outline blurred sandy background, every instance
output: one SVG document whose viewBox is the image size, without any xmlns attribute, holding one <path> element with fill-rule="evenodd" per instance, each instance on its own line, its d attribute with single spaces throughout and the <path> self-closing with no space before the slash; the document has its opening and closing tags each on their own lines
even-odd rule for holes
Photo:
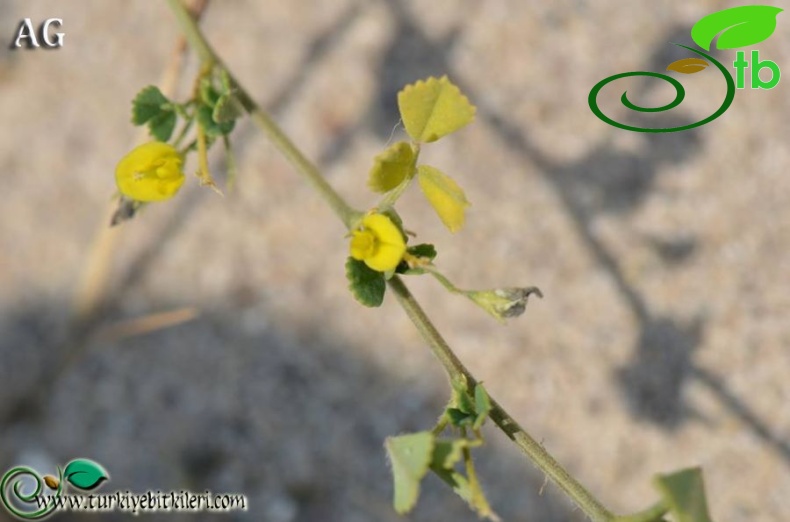
<svg viewBox="0 0 790 522">
<path fill-rule="evenodd" d="M 423 159 L 455 176 L 473 203 L 466 228 L 454 237 L 445 231 L 415 187 L 399 205 L 408 227 L 438 246 L 440 267 L 462 288 L 538 285 L 547 297 L 530 302 L 526 315 L 502 327 L 465 300 L 446 294 L 428 278 L 411 280 L 411 287 L 456 351 L 494 396 L 609 507 L 625 513 L 652 504 L 651 474 L 703 465 L 713 518 L 723 522 L 779 522 L 790 518 L 790 261 L 790 175 L 790 79 L 770 91 L 740 90 L 725 116 L 696 130 L 662 136 L 631 133 L 602 124 L 587 107 L 587 94 L 596 81 L 618 72 L 662 69 L 687 54 L 669 42 L 691 44 L 689 29 L 702 16 L 737 2 L 518 1 L 240 1 L 212 3 L 203 22 L 210 40 L 243 83 L 355 206 L 367 207 L 376 201 L 364 186 L 371 159 L 385 145 L 398 118 L 395 95 L 400 86 L 431 74 L 449 74 L 479 108 L 476 123 L 425 150 Z M 238 189 L 223 199 L 190 180 L 174 201 L 153 206 L 120 230 L 101 312 L 83 333 L 87 348 L 56 372 L 76 343 L 68 323 L 92 241 L 105 222 L 115 163 L 138 139 L 129 119 L 131 98 L 141 87 L 159 81 L 179 32 L 164 2 L 2 0 L 0 7 L 0 167 L 3 181 L 0 234 L 0 469 L 23 463 L 51 469 L 76 457 L 93 458 L 110 470 L 106 491 L 190 490 L 245 493 L 251 510 L 216 520 L 311 521 L 392 521 L 390 474 L 382 444 L 386 436 L 431 427 L 448 394 L 444 375 L 401 309 L 388 297 L 382 309 L 363 309 L 347 292 L 343 266 L 348 248 L 341 224 L 247 120 L 233 136 L 240 170 Z M 506 521 L 563 522 L 584 519 L 542 476 L 499 431 L 488 427 L 488 445 L 476 454 L 479 471 L 493 506 Z M 715 69 L 683 79 L 690 96 L 672 115 L 646 121 L 678 124 L 699 120 L 717 108 L 725 90 Z M 96 332 L 121 320 L 184 307 L 197 308 L 201 318 L 173 328 L 125 339 L 98 339 Z M 64 18 L 65 48 L 55 51 L 7 50 L 20 19 Z M 435 477 L 429 477 L 416 510 L 405 519 L 417 521 L 477 520 Z M 602 99 L 613 115 L 631 117 L 612 101 L 627 87 L 638 102 L 667 103 L 671 90 L 638 80 L 621 84 Z M 757 46 L 762 54 L 790 72 L 790 15 L 782 13 L 775 36 Z M 216 519 L 202 514 L 148 516 L 148 520 Z M 224 184 L 222 155 L 214 154 L 214 172 Z M 735 52 L 723 51 L 718 58 L 729 66 Z"/>
</svg>

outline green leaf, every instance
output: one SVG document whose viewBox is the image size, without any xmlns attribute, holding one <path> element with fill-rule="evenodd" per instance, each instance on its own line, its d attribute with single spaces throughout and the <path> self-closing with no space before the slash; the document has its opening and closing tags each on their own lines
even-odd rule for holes
<svg viewBox="0 0 790 522">
<path fill-rule="evenodd" d="M 412 509 L 416 503 L 419 496 L 420 482 L 427 472 L 431 461 L 435 442 L 434 435 L 427 431 L 387 438 L 385 445 L 391 464 L 394 484 L 394 499 L 393 504 L 397 513 L 402 514 L 406 513 Z"/>
<path fill-rule="evenodd" d="M 468 503 L 469 507 L 475 511 L 482 518 L 486 518 L 493 521 L 500 521 L 499 517 L 491 508 L 478 481 L 469 479 L 460 472 L 451 468 L 461 458 L 464 446 L 473 445 L 468 441 L 460 439 L 451 442 L 453 446 L 440 449 L 442 442 L 437 441 L 437 448 L 434 453 L 434 460 L 431 465 L 431 469 L 435 474 L 452 488 L 455 493 Z M 439 457 L 444 456 L 450 460 L 455 459 L 456 455 L 460 456 L 458 460 L 454 460 L 452 464 L 448 466 L 440 465 L 449 461 L 442 462 Z M 437 455 L 441 450 L 441 454 Z"/>
<path fill-rule="evenodd" d="M 429 265 L 437 255 L 435 248 L 432 244 L 421 244 L 407 248 L 407 253 L 419 259 L 417 263 L 412 263 L 412 266 L 404 260 L 399 264 L 395 273 L 407 275 L 420 275 L 426 273 L 426 271 L 422 264 Z"/>
<path fill-rule="evenodd" d="M 350 283 L 349 287 L 357 301 L 366 306 L 371 307 L 377 307 L 382 304 L 386 286 L 384 274 L 370 268 L 362 261 L 349 257 L 346 263 L 346 276 Z"/>
<path fill-rule="evenodd" d="M 473 400 L 467 389 L 467 383 L 463 380 L 453 379 L 451 384 L 453 389 L 453 402 L 458 409 L 464 413 L 471 414 L 475 414 L 475 405 Z"/>
<path fill-rule="evenodd" d="M 473 424 L 475 419 L 475 415 L 470 413 L 464 412 L 460 409 L 451 407 L 446 409 L 446 413 L 452 425 L 458 427 L 471 427 Z"/>
<path fill-rule="evenodd" d="M 90 490 L 94 489 L 103 481 L 109 479 L 109 474 L 100 464 L 88 459 L 76 459 L 69 462 L 64 471 L 63 475 L 66 480 L 74 486 L 83 490 Z"/>
<path fill-rule="evenodd" d="M 368 185 L 373 191 L 381 193 L 387 192 L 393 189 L 402 183 L 412 172 L 414 168 L 415 154 L 410 144 L 403 141 L 394 144 L 378 155 L 374 159 L 374 164 L 369 173 Z"/>
<path fill-rule="evenodd" d="M 205 105 L 210 107 L 213 109 L 220 97 L 220 93 L 213 87 L 211 77 L 205 77 L 200 81 L 199 93 L 200 99 Z"/>
<path fill-rule="evenodd" d="M 473 429 L 478 429 L 482 426 L 489 414 L 492 407 L 490 399 L 486 391 L 481 383 L 478 383 L 475 388 L 474 397 L 475 395 L 475 411 L 477 415 L 474 421 Z"/>
<path fill-rule="evenodd" d="M 209 137 L 217 137 L 229 134 L 233 129 L 235 125 L 235 120 L 219 123 L 214 120 L 212 107 L 205 105 L 201 105 L 197 111 L 197 116 L 198 124 L 202 126 Z"/>
<path fill-rule="evenodd" d="M 439 439 L 435 441 L 435 446 L 432 457 L 431 464 L 431 469 L 450 469 L 462 459 L 464 448 L 469 447 L 469 441 L 462 439 Z"/>
<path fill-rule="evenodd" d="M 429 259 L 431 261 L 436 258 L 437 252 L 433 244 L 418 244 L 407 249 L 408 253 L 416 257 Z"/>
<path fill-rule="evenodd" d="M 436 468 L 432 467 L 432 471 L 440 478 L 452 488 L 455 493 L 459 495 L 462 499 L 471 504 L 472 497 L 472 493 L 469 482 L 463 474 L 455 470 L 449 469 Z"/>
<path fill-rule="evenodd" d="M 677 522 L 711 522 L 708 510 L 701 468 L 690 468 L 666 475 L 659 475 L 654 478 L 654 484 L 659 491 Z"/>
<path fill-rule="evenodd" d="M 691 31 L 691 36 L 695 43 L 704 49 L 709 51 L 715 36 L 720 35 L 716 45 L 717 49 L 730 49 L 752 45 L 762 42 L 772 35 L 776 27 L 776 17 L 783 9 L 771 6 L 752 5 L 735 7 L 710 14 L 700 19 L 693 27 Z"/>
<path fill-rule="evenodd" d="M 212 118 L 215 122 L 220 124 L 234 121 L 244 114 L 244 108 L 235 96 L 229 93 L 225 93 L 220 96 L 217 101 L 212 112 Z"/>
<path fill-rule="evenodd" d="M 163 112 L 172 112 L 172 108 L 170 108 L 170 102 L 161 92 L 156 86 L 149 86 L 142 89 L 136 96 L 133 101 L 132 116 L 132 123 L 136 125 L 141 125 L 158 116 Z"/>
<path fill-rule="evenodd" d="M 456 232 L 462 228 L 465 221 L 465 209 L 470 205 L 463 191 L 454 180 L 437 169 L 426 165 L 419 165 L 418 170 L 418 178 L 421 189 L 432 206 L 446 227 L 452 232 Z"/>
<path fill-rule="evenodd" d="M 442 137 L 455 131 L 470 123 L 474 119 L 475 108 L 456 86 L 450 82 L 446 75 L 438 79 L 433 77 L 408 85 L 398 93 L 398 103 L 402 119 L 407 132 L 413 140 L 426 143 L 435 141 Z"/>
<path fill-rule="evenodd" d="M 176 125 L 177 117 L 175 111 L 162 111 L 161 113 L 148 121 L 149 134 L 158 141 L 167 142 L 171 137 Z"/>
</svg>

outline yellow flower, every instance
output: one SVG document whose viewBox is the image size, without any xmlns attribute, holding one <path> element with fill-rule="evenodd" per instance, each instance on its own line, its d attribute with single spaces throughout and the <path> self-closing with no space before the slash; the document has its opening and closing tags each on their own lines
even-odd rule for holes
<svg viewBox="0 0 790 522">
<path fill-rule="evenodd" d="M 369 214 L 363 218 L 360 229 L 352 231 L 352 236 L 350 244 L 350 253 L 353 258 L 364 262 L 371 269 L 382 272 L 394 270 L 400 262 L 406 250 L 405 242 L 401 232 L 388 217 L 382 214 Z"/>
<path fill-rule="evenodd" d="M 128 198 L 138 201 L 148 202 L 165 200 L 171 198 L 177 193 L 184 181 L 185 177 L 182 171 L 183 158 L 174 147 L 162 142 L 155 141 L 138 146 L 121 159 L 116 168 L 116 182 L 121 193 Z"/>
</svg>

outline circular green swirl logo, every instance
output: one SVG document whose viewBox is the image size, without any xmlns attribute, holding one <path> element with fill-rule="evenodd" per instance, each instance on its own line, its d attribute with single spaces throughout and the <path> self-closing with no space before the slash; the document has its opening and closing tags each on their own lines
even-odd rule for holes
<svg viewBox="0 0 790 522">
<path fill-rule="evenodd" d="M 618 122 L 603 113 L 597 103 L 597 97 L 602 88 L 612 82 L 625 77 L 640 76 L 654 77 L 670 83 L 674 88 L 676 93 L 675 97 L 670 103 L 657 107 L 643 107 L 635 104 L 628 99 L 626 90 L 621 97 L 621 103 L 630 110 L 641 112 L 660 112 L 667 111 L 681 104 L 685 97 L 685 89 L 679 81 L 665 74 L 646 71 L 637 71 L 621 73 L 607 77 L 596 84 L 592 89 L 588 97 L 588 104 L 595 115 L 600 119 L 610 125 L 626 130 L 638 132 L 664 133 L 688 130 L 709 123 L 723 114 L 729 107 L 734 99 L 735 93 L 735 84 L 733 78 L 721 63 L 706 53 L 681 44 L 675 44 L 704 57 L 717 67 L 725 79 L 727 86 L 727 92 L 724 100 L 720 107 L 711 115 L 699 121 L 687 125 L 664 128 L 648 128 L 633 126 Z"/>
</svg>

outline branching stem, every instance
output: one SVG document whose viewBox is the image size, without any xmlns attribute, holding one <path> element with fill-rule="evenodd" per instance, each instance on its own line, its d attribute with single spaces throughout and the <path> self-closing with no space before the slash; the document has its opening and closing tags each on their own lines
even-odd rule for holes
<svg viewBox="0 0 790 522">
<path fill-rule="evenodd" d="M 529 459 L 569 496 L 590 519 L 596 522 L 612 522 L 616 518 L 602 504 L 573 477 L 493 399 L 491 398 L 492 407 L 490 418 L 522 451 Z M 310 162 L 267 114 L 262 111 L 228 70 L 227 72 L 240 102 L 256 124 L 292 164 L 295 168 L 319 193 L 348 228 L 362 213 L 351 208 L 321 175 L 316 167 Z M 394 275 L 387 283 L 405 311 L 442 365 L 451 380 L 465 377 L 471 390 L 477 382 L 448 345 L 399 277 Z M 212 63 L 227 70 L 208 44 L 194 20 L 190 17 L 180 0 L 167 0 L 179 23 L 189 43 L 204 63 Z"/>
</svg>

